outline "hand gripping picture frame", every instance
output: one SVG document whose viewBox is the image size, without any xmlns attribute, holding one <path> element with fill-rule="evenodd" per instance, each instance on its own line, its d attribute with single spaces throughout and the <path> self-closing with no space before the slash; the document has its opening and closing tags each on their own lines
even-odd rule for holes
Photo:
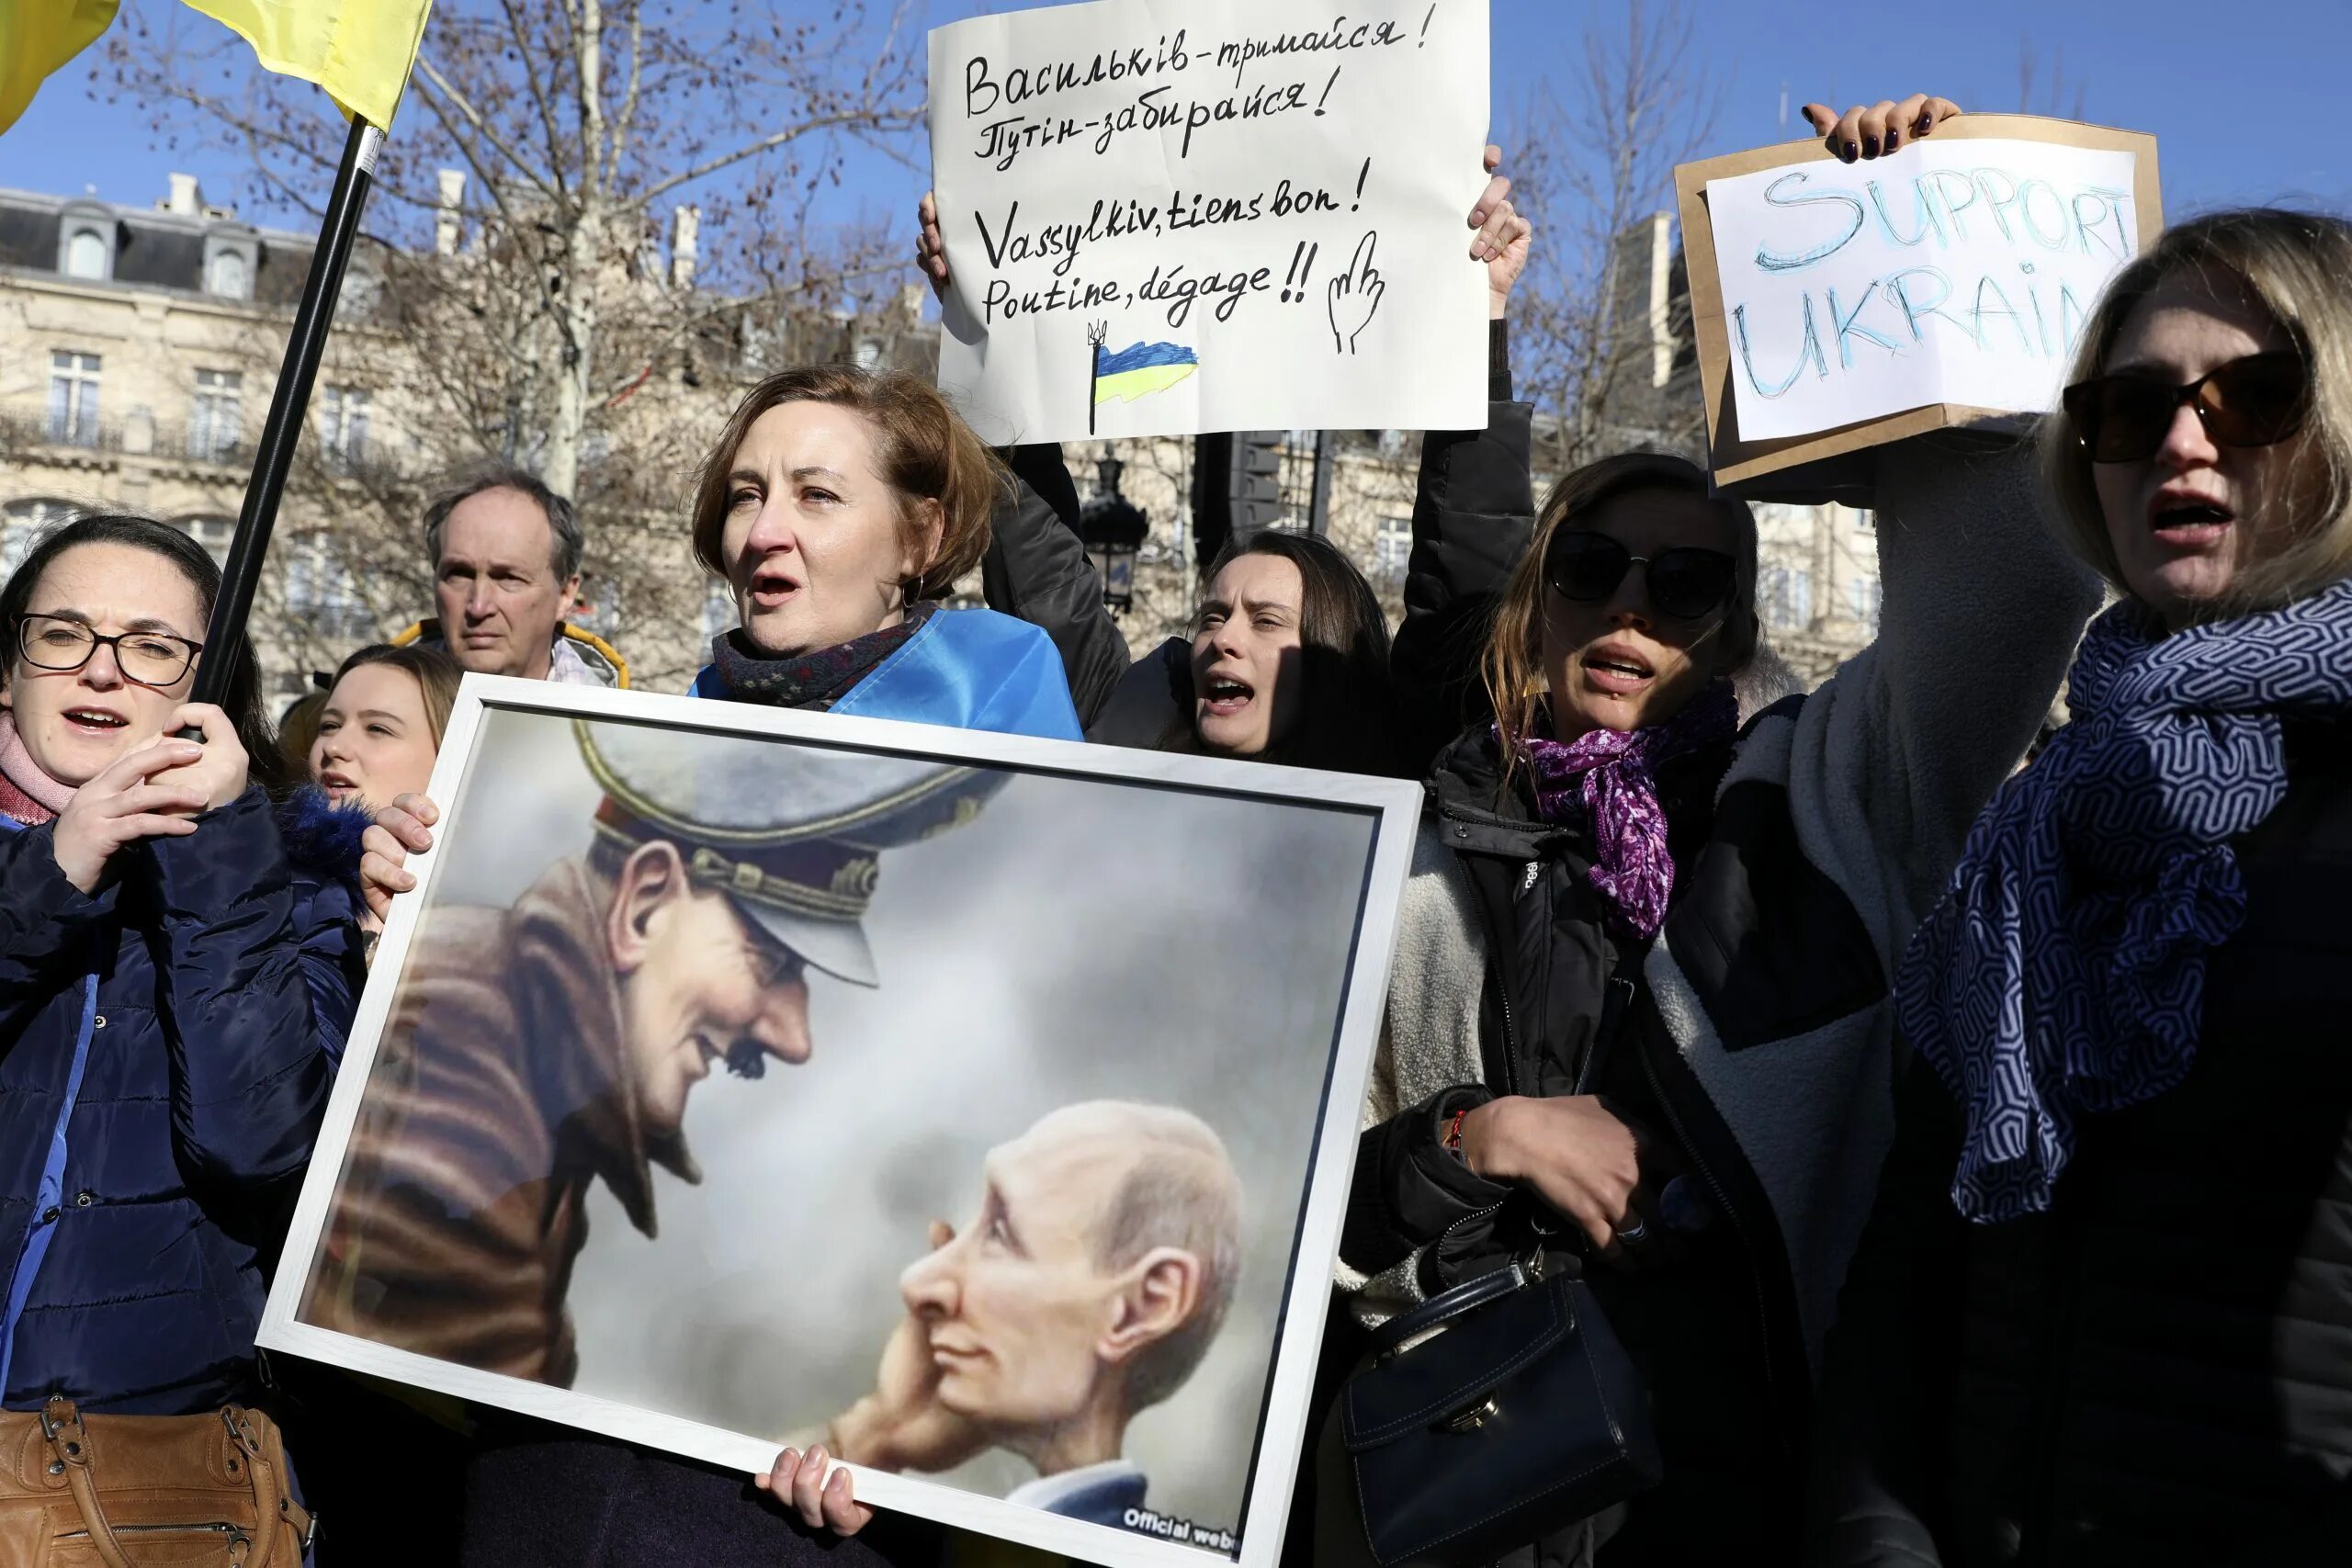
<svg viewBox="0 0 2352 1568">
<path fill-rule="evenodd" d="M 1212 1557 L 1272 1568 L 1289 1506 L 1420 792 L 1408 782 L 469 674 L 430 785 L 442 814 L 414 891 L 393 901 L 258 1337 L 265 1348 L 752 1473 L 816 1439 L 850 1467 L 860 1501 L 1114 1568 L 1174 1568 Z"/>
</svg>

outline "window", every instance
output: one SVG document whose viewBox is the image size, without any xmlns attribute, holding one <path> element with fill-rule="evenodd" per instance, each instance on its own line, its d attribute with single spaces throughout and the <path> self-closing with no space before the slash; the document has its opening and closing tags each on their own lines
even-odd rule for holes
<svg viewBox="0 0 2352 1568">
<path fill-rule="evenodd" d="M 68 242 L 65 269 L 69 276 L 85 279 L 102 280 L 107 276 L 107 246 L 105 239 L 96 230 L 85 228 L 74 231 Z"/>
<path fill-rule="evenodd" d="M 228 460 L 239 447 L 242 433 L 241 404 L 242 373 L 199 369 L 197 373 L 187 434 L 187 457 L 198 461 L 216 462 Z"/>
<path fill-rule="evenodd" d="M 74 516 L 76 509 L 55 500 L 32 500 L 11 502 L 0 508 L 0 581 L 12 575 L 30 550 L 35 540 L 48 529 Z"/>
<path fill-rule="evenodd" d="M 1882 584 L 1878 577 L 1859 575 L 1849 580 L 1846 586 L 1849 615 L 1854 619 L 1861 623 L 1871 636 L 1875 637 L 1878 627 L 1882 597 Z"/>
<path fill-rule="evenodd" d="M 202 547 L 216 563 L 224 565 L 236 526 L 236 519 L 221 516 L 198 516 L 180 520 L 176 525 Z"/>
<path fill-rule="evenodd" d="M 72 351 L 54 351 L 52 356 L 48 439 L 55 443 L 95 447 L 98 440 L 98 405 L 101 356 Z"/>
<path fill-rule="evenodd" d="M 249 293 L 249 271 L 246 260 L 241 252 L 223 249 L 213 255 L 209 265 L 207 284 L 209 292 L 220 297 L 240 299 L 247 298 Z"/>
<path fill-rule="evenodd" d="M 1811 572 L 1803 569 L 1774 567 L 1762 571 L 1760 585 L 1765 621 L 1775 629 L 1794 631 L 1807 629 L 1813 619 Z"/>
<path fill-rule="evenodd" d="M 706 642 L 734 627 L 737 624 L 736 603 L 731 586 L 725 580 L 714 579 L 707 583 L 702 612 L 702 632 Z"/>
<path fill-rule="evenodd" d="M 288 616 L 307 629 L 327 638 L 353 638 L 364 636 L 371 629 L 372 619 L 361 597 L 356 579 L 344 563 L 331 536 L 322 530 L 294 536 L 288 556 L 285 597 Z"/>
<path fill-rule="evenodd" d="M 319 397 L 321 449 L 330 468 L 345 471 L 366 462 L 370 409 L 370 393 L 367 389 L 330 386 L 322 389 Z"/>
<path fill-rule="evenodd" d="M 1406 573 L 1412 542 L 1412 519 L 1408 516 L 1384 516 L 1379 519 L 1374 541 L 1374 562 L 1375 578 L 1385 583 L 1400 584 Z"/>
</svg>

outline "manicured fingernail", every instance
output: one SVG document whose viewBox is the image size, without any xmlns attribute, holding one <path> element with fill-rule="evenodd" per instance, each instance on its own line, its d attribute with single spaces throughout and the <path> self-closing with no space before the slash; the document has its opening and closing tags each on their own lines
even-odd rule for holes
<svg viewBox="0 0 2352 1568">
<path fill-rule="evenodd" d="M 1890 153 L 1896 150 L 1900 142 L 1901 133 L 1898 130 L 1891 129 L 1887 135 L 1885 144 L 1885 151 Z"/>
<path fill-rule="evenodd" d="M 1932 116 L 1924 113 L 1915 129 L 1915 135 L 1927 135 L 1931 131 L 1933 123 Z"/>
<path fill-rule="evenodd" d="M 1872 157 L 1877 156 L 1879 149 L 1878 139 L 1874 137 L 1864 137 L 1863 147 L 1866 155 Z"/>
<path fill-rule="evenodd" d="M 1859 150 L 1855 142 L 1849 141 L 1843 144 L 1842 160 L 1849 164 L 1857 160 Z"/>
</svg>

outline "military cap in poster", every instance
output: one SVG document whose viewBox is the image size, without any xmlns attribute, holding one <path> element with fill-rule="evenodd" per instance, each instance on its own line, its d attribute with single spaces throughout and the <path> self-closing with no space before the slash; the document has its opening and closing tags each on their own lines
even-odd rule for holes
<svg viewBox="0 0 2352 1568">
<path fill-rule="evenodd" d="M 695 880 L 726 892 L 749 920 L 808 964 L 840 980 L 872 988 L 880 979 L 862 922 L 878 884 L 880 853 L 967 824 L 1007 780 L 1002 773 L 872 755 L 783 749 L 749 738 L 692 735 L 644 726 L 573 721 L 584 761 L 605 795 L 595 821 L 599 836 L 628 848 L 659 839 L 676 843 Z"/>
</svg>

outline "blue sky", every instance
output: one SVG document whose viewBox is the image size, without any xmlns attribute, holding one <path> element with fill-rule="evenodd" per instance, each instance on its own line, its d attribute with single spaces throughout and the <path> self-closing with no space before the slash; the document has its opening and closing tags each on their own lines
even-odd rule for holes
<svg viewBox="0 0 2352 1568">
<path fill-rule="evenodd" d="M 2281 200 L 2352 212 L 2352 160 L 2341 115 L 2343 62 L 2352 58 L 2352 4 L 2345 0 L 2256 0 L 2233 6 L 2189 0 L 1971 0 L 1964 20 L 1956 6 L 1828 7 L 1798 0 L 1700 0 L 1696 67 L 1720 100 L 1711 152 L 1733 152 L 1800 132 L 1795 107 L 1809 98 L 1838 103 L 1926 89 L 1983 110 L 2019 108 L 2019 45 L 2031 44 L 2046 79 L 2054 65 L 2082 92 L 2085 118 L 2157 135 L 2168 217 L 2218 206 Z M 95 73 L 79 64 L 52 81 L 19 124 L 0 139 L 0 185 L 72 194 L 92 186 L 106 198 L 145 205 L 164 194 L 167 169 L 185 169 L 224 195 L 233 186 L 234 163 L 164 148 L 149 114 L 92 96 Z M 1589 17 L 1619 15 L 1622 0 L 1494 0 L 1494 90 L 1498 119 L 1550 72 L 1565 88 L 1578 67 L 1578 42 Z M 909 210 L 924 182 L 919 173 L 854 148 L 845 153 L 848 201 L 889 214 Z M 986 0 L 930 0 L 932 22 L 1026 6 Z M 771 0 L 780 12 L 831 12 L 830 0 Z M 321 135 L 332 145 L 341 135 L 322 109 Z M 1784 133 L 1779 116 L 1785 84 L 1791 125 Z M 164 0 L 126 0 L 127 6 L 155 7 Z"/>
</svg>

